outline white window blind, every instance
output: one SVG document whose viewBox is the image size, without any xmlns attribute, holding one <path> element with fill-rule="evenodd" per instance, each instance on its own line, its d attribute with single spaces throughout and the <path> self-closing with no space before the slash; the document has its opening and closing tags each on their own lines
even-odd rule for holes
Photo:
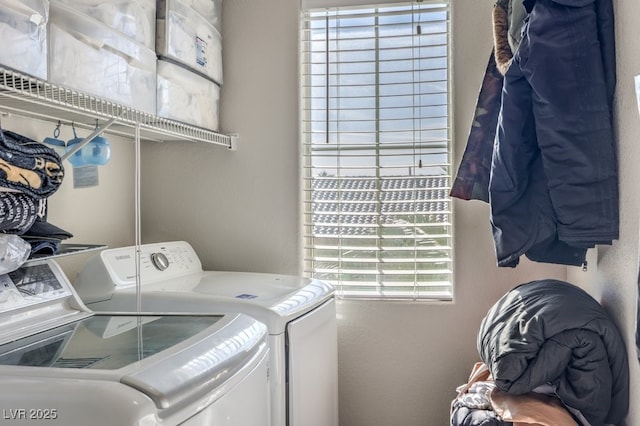
<svg viewBox="0 0 640 426">
<path fill-rule="evenodd" d="M 424 1 L 415 3 L 352 8 L 337 8 L 303 11 L 301 31 L 301 50 L 302 138 L 304 161 L 304 201 L 305 273 L 335 285 L 339 296 L 350 298 L 395 299 L 452 299 L 452 217 L 449 193 L 451 176 L 450 95 L 450 26 L 448 1 Z"/>
</svg>

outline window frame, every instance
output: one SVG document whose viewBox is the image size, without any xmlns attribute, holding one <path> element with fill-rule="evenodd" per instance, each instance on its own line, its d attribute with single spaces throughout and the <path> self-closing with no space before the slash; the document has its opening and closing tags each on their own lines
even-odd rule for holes
<svg viewBox="0 0 640 426">
<path fill-rule="evenodd" d="M 320 260 L 311 253 L 317 249 L 312 241 L 317 238 L 313 233 L 315 213 L 311 207 L 314 202 L 313 193 L 319 191 L 312 188 L 314 179 L 312 173 L 313 165 L 309 163 L 311 156 L 310 150 L 312 145 L 309 112 L 307 101 L 311 97 L 307 71 L 311 62 L 308 55 L 310 51 L 305 46 L 308 31 L 306 10 L 302 10 L 301 23 L 300 55 L 301 132 L 303 171 L 303 201 L 302 205 L 303 223 L 303 272 L 307 276 L 325 280 L 335 285 L 338 298 L 350 299 L 423 301 L 428 300 L 451 301 L 453 297 L 454 263 L 454 246 L 453 201 L 449 194 L 453 171 L 452 164 L 454 158 L 452 128 L 453 96 L 452 92 L 451 11 L 451 0 L 433 1 L 429 0 L 417 3 L 395 3 L 384 6 L 374 4 L 370 6 L 324 8 L 326 12 L 333 11 L 337 13 L 349 9 L 365 10 L 370 9 L 377 10 L 376 15 L 381 9 L 390 10 L 403 7 L 415 9 L 418 4 L 441 8 L 446 14 L 445 24 L 446 28 L 446 91 L 447 103 L 443 106 L 446 110 L 446 136 L 444 141 L 446 145 L 446 174 L 439 176 L 446 178 L 446 183 L 438 191 L 446 206 L 440 213 L 446 216 L 443 226 L 447 229 L 443 251 L 447 251 L 447 287 L 444 291 L 442 285 L 434 285 L 438 290 L 424 290 L 431 286 L 413 284 L 413 290 L 387 291 L 378 284 L 376 288 L 365 290 L 366 285 L 362 285 L 363 291 L 352 290 L 359 286 L 351 287 L 327 278 L 326 274 L 319 273 L 321 269 L 313 265 Z M 363 149 L 355 146 L 335 150 L 352 150 Z M 327 102 L 327 126 L 329 126 L 329 112 L 330 107 Z M 388 149 L 383 147 L 377 142 L 376 149 Z M 328 140 L 330 132 L 327 127 L 326 135 Z M 415 135 L 412 148 L 416 148 Z M 375 193 L 380 194 L 381 189 L 377 189 Z M 347 179 L 336 177 L 338 181 Z M 340 165 L 335 170 L 341 170 Z M 378 117 L 375 121 L 380 124 Z M 327 74 L 331 73 L 327 67 Z M 418 257 L 414 253 L 414 260 Z M 379 176 L 372 179 L 381 179 Z M 349 287 L 346 292 L 344 287 Z M 381 158 L 376 154 L 375 158 Z M 378 235 L 379 239 L 384 238 Z M 416 132 L 415 128 L 411 131 Z"/>
</svg>

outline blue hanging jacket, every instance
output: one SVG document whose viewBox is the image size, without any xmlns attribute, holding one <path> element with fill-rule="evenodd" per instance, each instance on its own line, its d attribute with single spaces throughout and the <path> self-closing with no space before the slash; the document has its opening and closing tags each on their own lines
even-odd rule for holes
<svg viewBox="0 0 640 426">
<path fill-rule="evenodd" d="M 524 3 L 530 13 L 523 29 L 523 38 L 504 77 L 501 106 L 492 158 L 489 196 L 494 242 L 499 266 L 516 266 L 522 254 L 535 261 L 573 265 L 583 264 L 587 248 L 600 244 L 609 244 L 619 236 L 617 163 L 611 113 L 615 82 L 615 57 L 612 0 L 538 0 Z"/>
</svg>

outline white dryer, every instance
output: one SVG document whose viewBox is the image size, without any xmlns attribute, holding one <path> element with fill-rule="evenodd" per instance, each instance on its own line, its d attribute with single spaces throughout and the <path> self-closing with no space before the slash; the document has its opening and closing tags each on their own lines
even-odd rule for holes
<svg viewBox="0 0 640 426">
<path fill-rule="evenodd" d="M 136 254 L 136 246 L 104 250 L 86 263 L 74 282 L 74 287 L 88 307 L 97 311 L 128 311 L 140 307 L 143 312 L 175 313 L 243 312 L 267 325 L 269 335 L 272 426 L 338 426 L 337 333 L 334 288 L 321 281 L 286 275 L 239 272 L 203 271 L 200 260 L 190 244 L 182 241 L 140 245 Z M 136 255 L 139 256 L 140 282 L 136 283 Z"/>
<path fill-rule="evenodd" d="M 263 426 L 270 421 L 267 326 L 244 314 L 179 315 L 93 314 L 80 300 L 56 262 L 50 259 L 31 262 L 12 272 L 0 276 L 0 424 L 45 423 L 49 425 L 79 426 L 208 425 Z"/>
</svg>

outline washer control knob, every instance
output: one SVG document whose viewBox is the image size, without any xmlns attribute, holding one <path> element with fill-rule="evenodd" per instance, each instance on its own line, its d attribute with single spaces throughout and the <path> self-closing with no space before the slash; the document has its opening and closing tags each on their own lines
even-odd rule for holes
<svg viewBox="0 0 640 426">
<path fill-rule="evenodd" d="M 166 270 L 169 266 L 169 261 L 167 257 L 163 253 L 157 252 L 151 254 L 151 259 L 152 263 L 156 269 L 162 271 Z"/>
</svg>

